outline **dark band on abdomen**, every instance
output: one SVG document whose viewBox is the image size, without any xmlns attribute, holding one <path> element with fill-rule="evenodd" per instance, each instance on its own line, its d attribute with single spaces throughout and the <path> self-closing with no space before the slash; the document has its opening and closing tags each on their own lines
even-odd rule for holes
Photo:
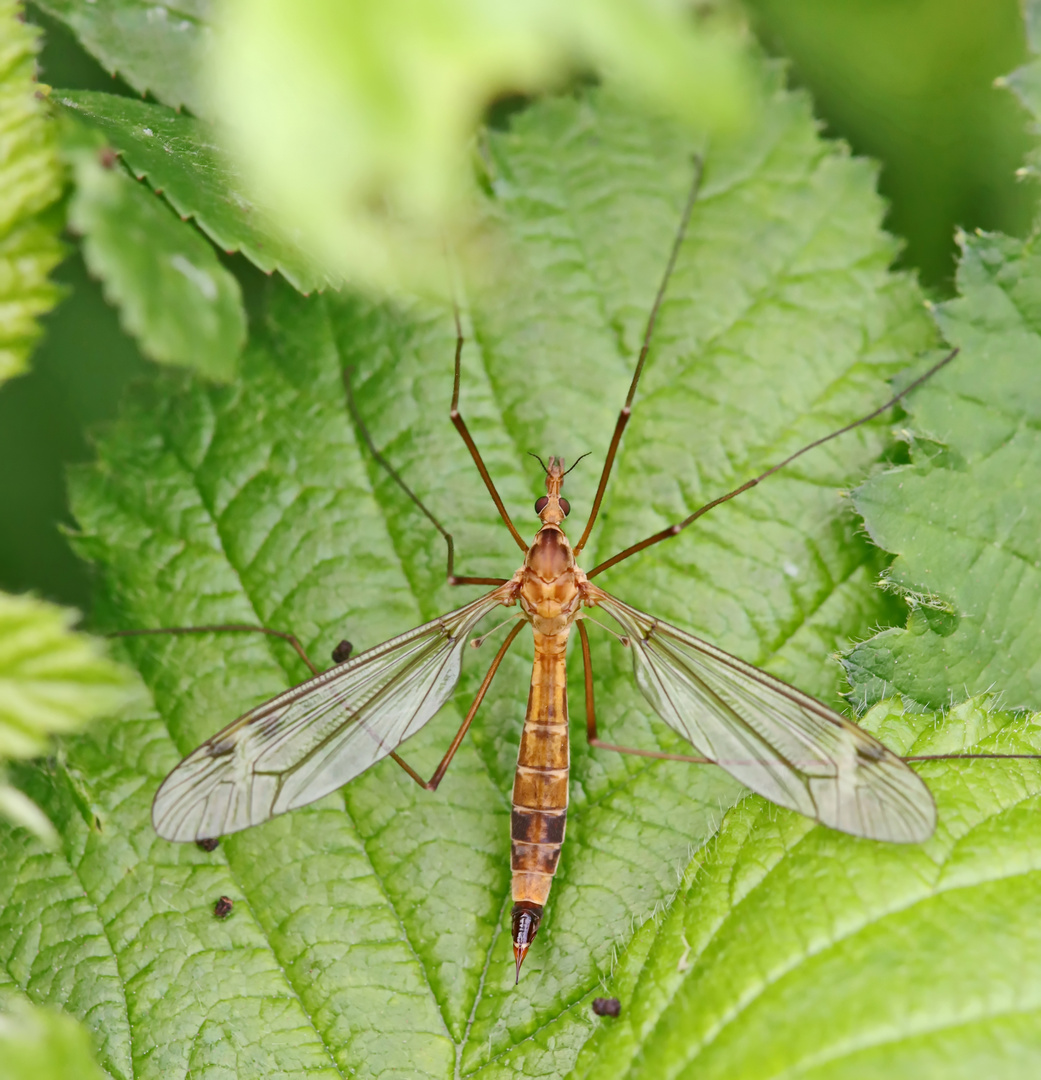
<svg viewBox="0 0 1041 1080">
<path fill-rule="evenodd" d="M 513 794 L 511 866 L 513 872 L 512 891 L 514 903 L 545 904 L 558 863 L 565 832 L 568 797 L 569 756 L 565 658 L 566 634 L 549 639 L 535 634 L 535 654 L 527 713 L 521 740 Z"/>
</svg>

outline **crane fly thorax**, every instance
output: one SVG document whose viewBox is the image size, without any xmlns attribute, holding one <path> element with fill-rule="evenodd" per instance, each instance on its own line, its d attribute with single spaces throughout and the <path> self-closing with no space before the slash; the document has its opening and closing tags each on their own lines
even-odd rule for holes
<svg viewBox="0 0 1041 1080">
<path fill-rule="evenodd" d="M 571 546 L 561 528 L 555 524 L 546 524 L 539 530 L 527 552 L 524 565 L 530 575 L 547 584 L 554 583 L 576 569 L 575 559 Z"/>
<path fill-rule="evenodd" d="M 560 492 L 566 472 L 563 458 L 549 457 L 546 468 L 546 495 L 536 500 L 535 509 L 541 521 L 541 526 L 525 556 L 524 564 L 515 577 L 518 599 L 536 634 L 546 638 L 562 635 L 562 644 L 566 644 L 567 633 L 581 605 L 580 589 L 586 577 L 576 564 L 574 553 L 561 525 L 571 508 Z"/>
<path fill-rule="evenodd" d="M 567 632 L 580 607 L 580 588 L 585 579 L 584 573 L 576 566 L 572 549 L 562 530 L 554 524 L 547 524 L 540 529 L 527 553 L 520 575 L 519 598 L 521 605 L 537 633 L 549 637 Z"/>
</svg>

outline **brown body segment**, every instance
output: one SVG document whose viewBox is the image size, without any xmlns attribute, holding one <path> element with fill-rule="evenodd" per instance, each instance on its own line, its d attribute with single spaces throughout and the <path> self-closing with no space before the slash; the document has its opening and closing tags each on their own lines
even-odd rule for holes
<svg viewBox="0 0 1041 1080">
<path fill-rule="evenodd" d="M 553 637 L 535 634 L 535 655 L 526 716 L 521 741 L 513 793 L 511 863 L 513 875 L 512 892 L 515 903 L 527 903 L 541 908 L 546 902 L 564 838 L 568 797 L 569 756 L 565 656 L 568 633 Z"/>
</svg>

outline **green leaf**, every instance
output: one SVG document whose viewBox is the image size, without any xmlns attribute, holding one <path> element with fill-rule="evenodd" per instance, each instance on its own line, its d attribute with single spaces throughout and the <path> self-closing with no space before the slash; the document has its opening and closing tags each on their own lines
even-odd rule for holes
<svg viewBox="0 0 1041 1080">
<path fill-rule="evenodd" d="M 3 147 L 0 153 L 0 383 L 25 371 L 30 353 L 40 333 L 37 318 L 54 306 L 59 292 L 47 276 L 63 256 L 57 234 L 61 224 L 55 216 L 46 212 L 60 195 L 63 182 L 52 129 L 42 102 L 38 98 L 34 67 L 40 32 L 21 21 L 21 5 L 13 0 L 0 0 L 0 129 L 3 133 Z"/>
<path fill-rule="evenodd" d="M 8 759 L 23 759 L 46 753 L 51 735 L 78 731 L 92 719 L 110 712 L 126 699 L 130 677 L 128 672 L 105 657 L 96 641 L 69 629 L 77 614 L 29 597 L 0 593 L 0 766 Z M 0 813 L 48 840 L 54 839 L 49 823 L 23 794 L 5 784 L 0 771 Z"/>
<path fill-rule="evenodd" d="M 78 730 L 94 717 L 112 710 L 125 698 L 128 678 L 126 671 L 105 657 L 95 639 L 70 631 L 77 613 L 28 597 L 0 593 L 0 758 L 25 758 L 45 753 L 50 735 Z"/>
<path fill-rule="evenodd" d="M 1041 54 L 1041 2 L 1037 0 L 1023 0 L 1021 6 L 1029 51 L 1032 55 L 1030 60 L 1007 76 L 995 79 L 995 85 L 1008 87 L 1020 101 L 1033 120 L 1029 128 L 1035 135 L 1041 132 Z M 1041 174 L 1041 147 L 1035 146 L 1027 155 L 1025 165 L 1016 172 L 1022 178 L 1029 176 L 1036 180 Z"/>
<path fill-rule="evenodd" d="M 68 26 L 87 50 L 112 74 L 117 74 L 142 95 L 149 93 L 173 108 L 187 107 L 198 114 L 205 111 L 207 99 L 198 75 L 213 46 L 213 33 L 209 24 L 210 4 L 205 0 L 183 0 L 175 5 L 164 2 L 142 3 L 137 0 L 36 0 L 40 8 Z"/>
<path fill-rule="evenodd" d="M 70 1017 L 52 1009 L 34 1007 L 23 1000 L 0 998 L 0 1080 L 68 1080 L 71 1076 L 79 1080 L 102 1080 L 104 1075 L 93 1058 L 89 1038 L 83 1028 Z"/>
<path fill-rule="evenodd" d="M 1005 707 L 1041 708 L 1041 545 L 1041 515 L 1035 495 L 1041 485 L 1041 376 L 1038 365 L 1041 340 L 1036 298 L 1041 278 L 1037 232 L 1025 241 L 985 233 L 958 237 L 962 252 L 957 279 L 959 298 L 940 306 L 936 313 L 945 338 L 962 349 L 957 358 L 907 402 L 911 465 L 876 476 L 853 495 L 874 542 L 897 555 L 885 581 L 911 603 L 906 628 L 885 630 L 861 644 L 844 659 L 859 708 L 897 691 L 908 704 L 936 708 L 996 688 Z M 1036 58 L 1005 80 L 1036 119 L 1041 115 L 1040 2 L 1029 0 L 1024 6 L 1028 43 Z M 1030 161 L 1021 173 L 1036 172 L 1037 161 Z"/>
<path fill-rule="evenodd" d="M 14 825 L 23 828 L 33 834 L 48 848 L 52 849 L 59 846 L 59 836 L 51 821 L 35 802 L 19 789 L 8 784 L 4 781 L 0 781 L 0 817 Z"/>
<path fill-rule="evenodd" d="M 444 236 L 468 240 L 470 201 L 466 175 L 475 129 L 486 109 L 504 95 L 541 92 L 580 72 L 594 71 L 653 107 L 703 130 L 729 129 L 745 123 L 754 93 L 742 37 L 711 8 L 693 19 L 685 4 L 624 0 L 405 0 L 344 5 L 336 0 L 320 0 L 302 7 L 284 0 L 244 0 L 222 7 L 219 43 L 209 65 L 219 116 L 257 197 L 277 213 L 277 220 L 321 261 L 363 287 L 390 288 L 400 282 L 429 286 L 442 282 Z"/>
<path fill-rule="evenodd" d="M 1041 2 L 1037 0 L 1024 0 L 1021 5 L 1028 46 L 1032 53 L 1041 53 Z"/>
<path fill-rule="evenodd" d="M 742 791 L 720 771 L 591 751 L 575 729 L 568 838 L 546 917 L 517 988 L 505 921 L 509 903 L 509 795 L 530 676 L 531 641 L 518 640 L 438 793 L 423 792 L 390 760 L 318 804 L 222 841 L 214 854 L 157 840 L 148 821 L 151 796 L 177 758 L 238 714 L 308 674 L 290 647 L 255 634 L 128 638 L 125 649 L 150 689 L 153 706 L 95 729 L 68 749 L 66 774 L 25 783 L 60 825 L 64 853 L 47 862 L 16 834 L 6 841 L 2 866 L 21 892 L 1 909 L 0 942 L 26 911 L 61 937 L 63 978 L 87 988 L 75 1006 L 104 1032 L 103 1066 L 115 1075 L 211 1077 L 248 1059 L 250 1075 L 454 1076 L 563 1075 L 594 1026 L 586 1003 L 638 926 L 676 889 L 676 873 Z M 343 637 L 362 650 L 467 600 L 474 592 L 445 585 L 443 541 L 368 453 L 346 409 L 342 370 L 351 369 L 356 400 L 377 445 L 455 535 L 458 574 L 510 575 L 521 559 L 448 419 L 455 335 L 451 311 L 422 304 L 380 304 L 343 294 L 303 298 L 274 281 L 233 387 L 215 388 L 182 373 L 164 373 L 134 391 L 91 465 L 71 476 L 80 550 L 98 565 L 98 620 L 115 629 L 249 621 L 295 632 L 320 665 Z M 889 378 L 935 338 L 912 280 L 887 271 L 896 244 L 880 232 L 874 169 L 819 139 L 806 99 L 783 91 L 775 74 L 764 114 L 747 134 L 712 142 L 703 189 L 666 303 L 587 567 L 886 399 Z M 527 453 L 592 454 L 566 480 L 576 529 L 584 519 L 691 180 L 693 147 L 680 130 L 600 92 L 537 104 L 489 139 L 489 211 L 511 242 L 496 280 L 466 303 L 461 408 L 510 512 L 526 534 L 543 474 Z M 888 615 L 890 599 L 873 586 L 880 564 L 837 491 L 864 474 L 886 443 L 885 423 L 860 428 L 666 544 L 598 578 L 607 589 L 838 702 L 840 671 L 828 654 Z M 679 748 L 633 686 L 630 655 L 612 637 L 593 634 L 600 724 L 606 737 L 648 748 Z M 426 775 L 440 758 L 490 660 L 491 642 L 468 659 L 457 698 L 403 752 Z M 7 966 L 17 984 L 44 994 L 51 965 L 31 942 Z M 212 917 L 219 895 L 236 901 L 228 921 Z M 63 897 L 83 900 L 67 915 Z"/>
<path fill-rule="evenodd" d="M 193 217 L 199 226 L 223 251 L 240 251 L 264 272 L 278 270 L 299 290 L 306 293 L 327 285 L 335 285 L 339 279 L 326 276 L 296 245 L 281 236 L 262 211 L 244 193 L 242 183 L 218 149 L 216 136 L 210 125 L 165 107 L 105 93 L 66 90 L 57 92 L 55 98 L 81 120 L 103 133 L 139 179 L 146 177 L 183 218 Z"/>
<path fill-rule="evenodd" d="M 212 247 L 189 223 L 179 220 L 169 207 L 121 169 L 114 153 L 90 131 L 78 130 L 66 141 L 76 185 L 68 207 L 68 225 L 83 236 L 83 255 L 90 272 L 102 281 L 106 298 L 119 309 L 124 328 L 137 339 L 143 352 L 159 362 L 194 368 L 204 375 L 220 380 L 230 379 L 246 336 L 246 320 L 238 280 L 221 265 Z"/>
<path fill-rule="evenodd" d="M 697 1077 L 702 1080 L 796 1076 L 827 1080 L 875 1077 L 1018 1078 L 1036 1074 L 1041 1065 L 1037 1013 L 1041 990 L 1041 938 L 1036 917 L 1041 891 L 1036 825 L 1041 792 L 1041 761 L 938 761 L 917 766 L 937 798 L 941 826 L 924 845 L 902 846 L 846 838 L 753 796 L 728 813 L 716 838 L 689 863 L 674 903 L 664 918 L 646 923 L 607 987 L 623 1003 L 620 1019 L 602 1021 L 571 1076 L 576 1080 Z M 945 716 L 905 714 L 897 701 L 878 705 L 864 722 L 910 753 L 981 751 L 1036 753 L 1041 749 L 1041 716 L 994 711 L 991 702 L 974 699 Z"/>
<path fill-rule="evenodd" d="M 336 278 L 346 275 L 369 289 L 387 289 L 402 281 L 430 286 L 441 282 L 445 236 L 463 241 L 471 224 L 467 161 L 476 127 L 485 110 L 503 95 L 538 92 L 592 69 L 667 114 L 701 126 L 732 128 L 746 121 L 754 93 L 737 10 L 708 11 L 693 19 L 683 3 L 649 3 L 645 0 L 582 0 L 568 5 L 492 0 L 422 0 L 418 2 L 294 5 L 279 1 L 224 5 L 218 34 L 211 25 L 209 4 L 143 6 L 131 0 L 44 0 L 43 9 L 65 22 L 109 70 L 175 109 L 186 105 L 198 116 L 221 119 L 249 179 L 249 201 L 272 207 L 281 232 L 292 237 Z"/>
<path fill-rule="evenodd" d="M 886 575 L 890 585 L 913 604 L 906 628 L 886 630 L 855 648 L 846 660 L 856 700 L 863 705 L 895 692 L 932 709 L 996 687 L 1006 707 L 1041 708 L 1041 511 L 1036 495 L 1041 488 L 1041 330 L 1036 299 L 1041 282 L 1041 256 L 1036 235 L 1025 241 L 983 234 L 961 238 L 962 256 L 958 274 L 959 298 L 941 306 L 937 316 L 946 338 L 962 352 L 908 403 L 912 464 L 875 476 L 854 493 L 854 502 L 875 542 L 898 556 Z"/>
</svg>

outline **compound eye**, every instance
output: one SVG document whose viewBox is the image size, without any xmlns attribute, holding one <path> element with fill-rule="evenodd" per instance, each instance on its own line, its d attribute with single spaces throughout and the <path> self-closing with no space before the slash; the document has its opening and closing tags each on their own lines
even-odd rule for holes
<svg viewBox="0 0 1041 1080">
<path fill-rule="evenodd" d="M 569 515 L 570 511 L 570 505 L 567 499 L 560 497 L 558 501 L 562 511 L 565 517 Z"/>
<path fill-rule="evenodd" d="M 548 496 L 541 496 L 535 503 L 535 512 L 540 515 L 548 504 Z"/>
</svg>

